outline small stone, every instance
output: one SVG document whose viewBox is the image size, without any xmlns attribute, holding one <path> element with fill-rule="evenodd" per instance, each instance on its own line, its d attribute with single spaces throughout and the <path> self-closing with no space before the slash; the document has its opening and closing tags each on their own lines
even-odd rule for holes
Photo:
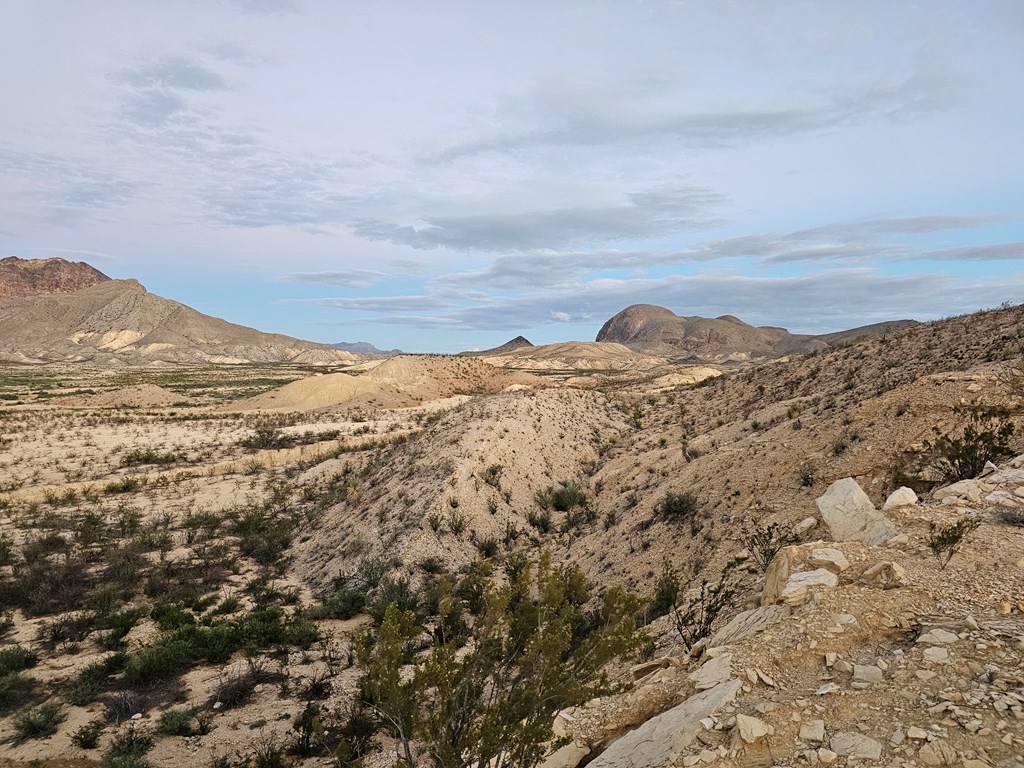
<svg viewBox="0 0 1024 768">
<path fill-rule="evenodd" d="M 914 673 L 916 677 L 923 682 L 927 682 L 937 676 L 936 672 L 929 670 L 919 670 Z"/>
<path fill-rule="evenodd" d="M 955 749 L 950 746 L 945 740 L 936 740 L 921 747 L 918 753 L 919 759 L 926 765 L 935 768 L 942 766 L 953 766 L 958 760 L 958 755 Z"/>
<path fill-rule="evenodd" d="M 882 511 L 887 511 L 894 508 L 913 505 L 918 502 L 918 498 L 915 492 L 911 489 L 904 486 L 892 492 L 888 497 L 882 507 Z"/>
<path fill-rule="evenodd" d="M 819 687 L 815 692 L 815 694 L 820 696 L 829 694 L 837 692 L 841 690 L 839 686 L 835 683 L 829 682 Z"/>
<path fill-rule="evenodd" d="M 781 598 L 789 606 L 799 606 L 806 602 L 812 590 L 817 589 L 832 589 L 838 586 L 839 581 L 836 574 L 824 568 L 819 568 L 813 571 L 793 573 L 789 578 L 781 594 Z"/>
<path fill-rule="evenodd" d="M 957 642 L 959 639 L 957 635 L 947 630 L 940 628 L 934 628 L 917 638 L 916 642 L 920 644 L 939 645 L 945 645 Z"/>
<path fill-rule="evenodd" d="M 824 659 L 826 667 L 830 668 L 834 666 L 838 659 L 838 654 L 834 652 L 826 652 L 824 655 Z"/>
<path fill-rule="evenodd" d="M 817 750 L 817 756 L 819 761 L 824 765 L 832 765 L 838 758 L 838 753 L 823 747 Z"/>
<path fill-rule="evenodd" d="M 744 742 L 750 744 L 762 739 L 774 733 L 774 729 L 769 725 L 760 719 L 741 714 L 737 714 L 736 719 L 736 726 L 738 729 L 740 737 Z"/>
<path fill-rule="evenodd" d="M 818 567 L 823 567 L 835 573 L 841 573 L 849 568 L 850 564 L 844 553 L 837 549 L 831 548 L 817 548 L 812 550 L 808 558 L 808 563 L 813 566 Z"/>
<path fill-rule="evenodd" d="M 897 728 L 890 737 L 890 744 L 893 746 L 898 746 L 904 742 L 907 736 L 903 730 L 899 728 Z"/>
<path fill-rule="evenodd" d="M 837 755 L 860 759 L 877 760 L 881 757 L 882 745 L 873 739 L 860 733 L 848 732 L 841 732 L 833 735 L 830 741 L 830 747 Z"/>
<path fill-rule="evenodd" d="M 889 589 L 905 586 L 907 576 L 906 571 L 903 567 L 891 561 L 881 561 L 867 568 L 860 577 L 862 581 L 872 586 Z"/>
<path fill-rule="evenodd" d="M 817 526 L 817 519 L 810 516 L 804 519 L 793 527 L 793 532 L 796 536 L 801 537 Z"/>
<path fill-rule="evenodd" d="M 870 684 L 883 682 L 883 675 L 882 670 L 875 666 L 858 665 L 854 665 L 853 674 L 853 680 L 857 682 L 868 683 Z"/>
<path fill-rule="evenodd" d="M 943 664 L 948 663 L 949 659 L 949 653 L 945 648 L 933 646 L 932 647 L 926 648 L 923 654 L 923 658 L 927 661 L 932 663 Z"/>
<path fill-rule="evenodd" d="M 852 674 L 854 670 L 854 666 L 852 663 L 845 660 L 838 660 L 835 664 L 833 668 L 838 672 L 845 674 Z"/>
<path fill-rule="evenodd" d="M 927 732 L 919 727 L 915 726 L 912 726 L 907 729 L 907 737 L 916 740 L 927 740 L 928 736 Z"/>
<path fill-rule="evenodd" d="M 823 742 L 825 737 L 825 725 L 823 720 L 812 720 L 801 724 L 799 731 L 799 737 L 802 741 L 813 742 Z"/>
<path fill-rule="evenodd" d="M 1012 611 L 1012 605 L 1007 601 L 1001 601 L 996 604 L 995 609 L 997 614 L 1002 615 L 1009 615 Z"/>
</svg>

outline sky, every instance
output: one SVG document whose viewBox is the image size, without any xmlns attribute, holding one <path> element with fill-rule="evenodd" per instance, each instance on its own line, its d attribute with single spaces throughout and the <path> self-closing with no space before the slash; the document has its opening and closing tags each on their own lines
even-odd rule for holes
<svg viewBox="0 0 1024 768">
<path fill-rule="evenodd" d="M 604 321 L 631 303 L 658 304 L 682 315 L 736 315 L 749 323 L 818 334 L 901 317 L 928 320 L 1024 300 L 1024 3 L 1014 0 L 926 2 L 823 0 L 543 0 L 407 0 L 0 0 L 0 256 L 84 260 L 114 278 L 137 278 L 151 291 L 228 320 L 316 341 L 368 341 L 382 348 L 444 352 L 492 347 L 522 333 L 535 343 L 593 339 Z"/>
</svg>

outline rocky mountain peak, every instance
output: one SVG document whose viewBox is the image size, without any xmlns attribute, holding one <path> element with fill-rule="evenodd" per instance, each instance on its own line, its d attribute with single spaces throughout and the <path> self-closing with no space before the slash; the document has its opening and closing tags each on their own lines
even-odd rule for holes
<svg viewBox="0 0 1024 768">
<path fill-rule="evenodd" d="M 61 258 L 37 259 L 24 259 L 12 256 L 0 260 L 0 297 L 25 297 L 46 294 L 70 293 L 112 279 L 84 262 L 71 262 Z"/>
</svg>

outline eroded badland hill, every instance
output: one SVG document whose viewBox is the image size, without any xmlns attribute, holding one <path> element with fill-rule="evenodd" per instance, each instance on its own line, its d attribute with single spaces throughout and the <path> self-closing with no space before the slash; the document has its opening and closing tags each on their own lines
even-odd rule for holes
<svg viewBox="0 0 1024 768">
<path fill-rule="evenodd" d="M 396 765 L 676 766 L 867 765 L 1024 767 L 1024 415 L 1019 375 L 1024 306 L 822 342 L 806 353 L 727 365 L 680 366 L 668 353 L 616 344 L 514 345 L 472 357 L 403 356 L 317 370 L 302 364 L 112 368 L 95 360 L 3 368 L 0 392 L 0 597 L 4 634 L 0 660 L 0 763 L 49 765 Z M 602 660 L 603 690 L 565 681 L 558 669 L 588 670 L 585 655 Z M 539 591 L 522 588 L 546 553 L 553 569 Z M 643 632 L 618 646 L 599 644 L 613 632 Z M 488 649 L 501 649 L 498 666 L 487 668 Z M 506 752 L 532 739 L 539 751 Z"/>
</svg>

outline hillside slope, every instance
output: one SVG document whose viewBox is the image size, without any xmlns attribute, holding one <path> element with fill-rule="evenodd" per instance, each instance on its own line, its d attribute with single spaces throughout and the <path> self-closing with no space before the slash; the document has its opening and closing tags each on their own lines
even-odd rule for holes
<svg viewBox="0 0 1024 768">
<path fill-rule="evenodd" d="M 203 314 L 182 304 L 151 294 L 135 280 L 108 280 L 68 294 L 49 294 L 0 300 L 0 360 L 25 363 L 86 361 L 135 365 L 156 362 L 233 364 L 283 362 L 319 365 L 354 361 L 356 356 L 338 349 L 277 334 L 268 334 Z"/>
</svg>

